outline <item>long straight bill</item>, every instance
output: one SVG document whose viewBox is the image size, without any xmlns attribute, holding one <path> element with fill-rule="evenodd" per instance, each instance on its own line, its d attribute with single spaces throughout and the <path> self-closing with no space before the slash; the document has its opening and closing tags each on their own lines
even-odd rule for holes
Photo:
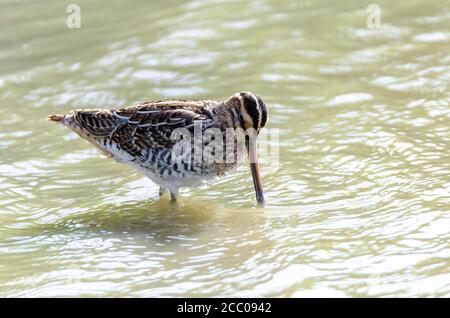
<svg viewBox="0 0 450 318">
<path fill-rule="evenodd" d="M 264 196 L 261 176 L 260 171 L 260 167 L 258 159 L 256 143 L 256 139 L 255 139 L 247 144 L 249 156 L 250 166 L 252 174 L 255 191 L 256 197 L 256 199 L 259 204 L 263 204 L 264 202 Z"/>
</svg>

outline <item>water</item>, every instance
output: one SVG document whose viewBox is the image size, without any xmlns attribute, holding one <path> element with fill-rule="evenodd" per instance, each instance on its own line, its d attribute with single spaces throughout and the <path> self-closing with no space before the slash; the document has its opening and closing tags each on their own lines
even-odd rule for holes
<svg viewBox="0 0 450 318">
<path fill-rule="evenodd" d="M 371 2 L 301 1 L 170 1 L 146 3 L 139 1 L 77 1 L 81 8 L 81 29 L 67 29 L 65 1 L 9 1 L 2 3 L 0 41 L 0 296 L 429 296 L 450 296 L 450 165 L 449 50 L 450 11 L 447 1 L 376 1 L 381 10 L 381 28 L 368 28 L 366 8 Z M 117 107 L 148 99 L 173 98 L 223 99 L 242 89 L 259 93 L 269 107 L 268 129 L 279 128 L 279 165 L 262 166 L 267 201 L 266 208 L 256 208 L 249 170 L 245 165 L 209 187 L 183 190 L 178 206 L 170 205 L 168 197 L 158 200 L 158 187 L 128 167 L 100 157 L 94 148 L 68 130 L 46 121 L 46 115 L 81 107 Z"/>
</svg>

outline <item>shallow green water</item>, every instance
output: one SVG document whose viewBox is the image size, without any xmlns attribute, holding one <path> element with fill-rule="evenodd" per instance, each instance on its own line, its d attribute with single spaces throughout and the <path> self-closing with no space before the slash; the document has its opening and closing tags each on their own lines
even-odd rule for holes
<svg viewBox="0 0 450 318">
<path fill-rule="evenodd" d="M 81 29 L 66 28 L 66 1 L 49 1 L 3 1 L 0 18 L 0 296 L 446 296 L 450 296 L 450 115 L 448 85 L 450 77 L 450 14 L 448 1 L 376 1 L 381 9 L 381 28 L 368 28 L 366 7 L 372 2 L 342 1 L 179 1 L 77 1 L 81 8 Z M 268 128 L 279 128 L 279 164 L 262 164 L 267 202 L 266 208 L 256 208 L 249 170 L 244 166 L 208 187 L 183 190 L 178 206 L 170 205 L 168 197 L 159 200 L 157 186 L 128 167 L 100 157 L 95 149 L 65 128 L 46 122 L 46 115 L 83 107 L 117 107 L 148 99 L 173 98 L 223 99 L 242 89 L 258 92 L 269 106 Z"/>
</svg>

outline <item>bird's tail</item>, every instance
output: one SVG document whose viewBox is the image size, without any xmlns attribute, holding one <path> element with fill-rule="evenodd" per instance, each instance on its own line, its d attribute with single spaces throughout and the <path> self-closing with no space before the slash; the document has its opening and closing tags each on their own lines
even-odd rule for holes
<svg viewBox="0 0 450 318">
<path fill-rule="evenodd" d="M 62 115 L 54 114 L 48 116 L 48 120 L 60 123 L 69 128 L 80 136 L 93 144 L 101 150 L 105 154 L 111 158 L 111 154 L 98 143 L 99 140 L 106 138 L 115 127 L 115 126 L 111 124 L 111 114 L 108 110 L 92 109 L 94 110 L 89 109 L 79 110 L 71 111 L 71 113 L 67 115 Z"/>
<path fill-rule="evenodd" d="M 64 121 L 65 117 L 65 115 L 51 114 L 53 115 L 49 115 L 48 118 L 49 121 L 62 122 Z"/>
</svg>

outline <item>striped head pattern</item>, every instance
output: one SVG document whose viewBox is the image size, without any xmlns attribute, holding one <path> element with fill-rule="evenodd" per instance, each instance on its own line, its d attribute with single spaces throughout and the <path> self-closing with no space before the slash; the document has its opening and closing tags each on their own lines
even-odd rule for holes
<svg viewBox="0 0 450 318">
<path fill-rule="evenodd" d="M 244 129 L 253 128 L 259 133 L 260 131 L 265 125 L 267 121 L 268 115 L 266 106 L 260 97 L 250 92 L 241 92 L 234 95 L 229 99 L 237 99 L 239 102 L 239 119 L 241 124 Z"/>
</svg>

